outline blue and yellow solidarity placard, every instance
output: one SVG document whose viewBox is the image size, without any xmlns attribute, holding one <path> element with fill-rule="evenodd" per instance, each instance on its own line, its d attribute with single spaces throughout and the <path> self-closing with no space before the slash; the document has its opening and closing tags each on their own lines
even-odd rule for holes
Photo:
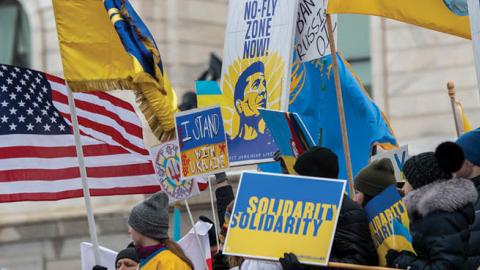
<svg viewBox="0 0 480 270">
<path fill-rule="evenodd" d="M 386 266 L 386 255 L 389 249 L 400 251 L 405 250 L 413 252 L 412 239 L 409 230 L 409 220 L 406 206 L 397 191 L 395 186 L 392 185 L 374 198 L 366 205 L 365 210 L 369 224 L 369 229 L 379 257 L 379 262 L 381 266 Z"/>
<path fill-rule="evenodd" d="M 229 160 L 225 134 L 220 107 L 209 108 L 192 110 L 176 114 L 175 122 L 178 142 L 179 140 L 182 176 L 185 178 L 190 178 L 194 176 L 204 175 L 222 171 L 229 167 Z"/>
<path fill-rule="evenodd" d="M 345 189 L 345 181 L 341 180 L 325 179 L 277 174 L 244 172 L 241 178 L 234 207 L 230 221 L 224 249 L 224 254 L 267 259 L 278 260 L 286 252 L 292 252 L 296 254 L 301 262 L 309 264 L 327 265 L 339 212 Z"/>
</svg>

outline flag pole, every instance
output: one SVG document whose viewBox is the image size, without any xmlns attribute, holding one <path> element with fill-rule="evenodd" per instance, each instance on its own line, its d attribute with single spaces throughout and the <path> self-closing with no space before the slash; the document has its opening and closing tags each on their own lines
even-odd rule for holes
<svg viewBox="0 0 480 270">
<path fill-rule="evenodd" d="M 342 134 L 342 139 L 345 159 L 348 179 L 349 194 L 352 199 L 354 195 L 353 175 L 349 145 L 344 108 L 340 79 L 338 68 L 337 57 L 331 16 L 330 14 L 326 14 L 327 28 L 328 33 L 330 42 L 330 48 L 332 56 L 332 62 L 335 82 L 338 110 L 339 115 Z"/>
<path fill-rule="evenodd" d="M 457 102 L 455 97 L 456 93 L 455 86 L 453 81 L 449 81 L 447 84 L 448 94 L 449 95 L 452 108 L 455 125 L 457 136 L 458 138 L 462 133 L 463 129 L 461 126 L 460 119 L 456 108 Z"/>
<path fill-rule="evenodd" d="M 95 264 L 100 266 L 100 258 L 99 247 L 96 229 L 94 217 L 91 204 L 91 200 L 90 195 L 87 178 L 87 174 L 84 157 L 82 143 L 81 145 L 80 134 L 78 124 L 78 120 L 72 92 L 68 87 L 67 91 L 68 95 L 68 100 L 71 116 L 71 120 L 73 128 L 76 148 L 77 157 L 78 159 L 81 178 L 85 203 L 87 214 L 88 223 L 90 235 L 93 247 L 94 253 Z"/>
</svg>

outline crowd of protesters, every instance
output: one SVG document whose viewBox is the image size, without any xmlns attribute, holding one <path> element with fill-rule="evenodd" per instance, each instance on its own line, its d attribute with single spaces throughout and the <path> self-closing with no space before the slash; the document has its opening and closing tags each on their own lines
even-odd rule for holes
<svg viewBox="0 0 480 270">
<path fill-rule="evenodd" d="M 480 186 L 480 129 L 476 129 L 461 136 L 455 143 L 449 142 L 440 144 L 434 152 L 426 152 L 413 156 L 406 161 L 403 170 L 406 181 L 399 191 L 406 206 L 410 221 L 410 230 L 414 252 L 389 250 L 386 256 L 388 267 L 401 269 L 444 270 L 455 269 L 461 270 L 480 269 L 480 201 L 478 197 Z M 355 193 L 353 200 L 344 195 L 329 261 L 370 266 L 378 265 L 379 259 L 371 237 L 365 213 L 363 208 L 369 201 L 388 187 L 396 184 L 393 165 L 389 159 L 381 159 L 371 163 L 357 174 L 354 181 Z M 124 270 L 137 269 L 152 270 L 193 269 L 192 263 L 179 246 L 168 238 L 168 196 L 160 191 L 132 209 L 128 220 L 129 232 L 133 241 L 131 245 L 119 253 L 116 262 L 116 269 Z M 209 233 L 214 270 L 235 269 L 245 270 L 256 269 L 277 269 L 282 270 L 301 269 L 328 269 L 330 268 L 300 264 L 295 254 L 287 252 L 277 262 L 222 255 L 222 245 L 227 231 L 234 200 L 234 192 L 225 174 L 218 174 L 216 178 L 216 198 L 219 221 L 223 225 L 219 234 L 220 246 L 215 241 L 216 233 L 213 228 Z M 300 175 L 325 178 L 337 178 L 339 173 L 338 157 L 330 150 L 322 147 L 315 147 L 302 154 L 297 160 L 293 169 Z M 211 222 L 208 218 L 202 217 L 202 221 Z"/>
</svg>

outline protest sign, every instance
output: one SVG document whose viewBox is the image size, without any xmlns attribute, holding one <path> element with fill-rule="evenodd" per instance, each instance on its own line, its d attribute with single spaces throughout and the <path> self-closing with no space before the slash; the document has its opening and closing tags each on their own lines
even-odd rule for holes
<svg viewBox="0 0 480 270">
<path fill-rule="evenodd" d="M 217 104 L 221 105 L 227 136 L 231 165 L 243 165 L 271 161 L 274 153 L 277 149 L 261 117 L 258 108 L 279 109 L 287 109 L 290 85 L 292 54 L 294 42 L 294 33 L 298 4 L 297 0 L 282 1 L 274 0 L 239 0 L 229 2 L 229 12 L 226 32 L 221 81 L 221 91 L 203 91 L 197 88 L 197 97 L 199 107 L 209 106 Z"/>
<path fill-rule="evenodd" d="M 233 210 L 230 220 L 224 248 L 224 254 L 256 258 L 277 260 L 287 252 L 294 252 L 302 263 L 320 265 L 327 265 L 339 212 L 345 190 L 346 181 L 287 175 L 249 172 L 244 172 L 241 177 Z"/>
<path fill-rule="evenodd" d="M 408 145 L 401 147 L 397 149 L 392 150 L 383 152 L 371 157 L 371 161 L 373 161 L 381 159 L 386 158 L 390 159 L 394 167 L 395 177 L 398 183 L 399 182 L 403 182 L 406 180 L 404 175 L 403 172 L 403 167 L 405 163 L 408 159 L 409 158 L 408 151 Z"/>
<path fill-rule="evenodd" d="M 305 62 L 321 58 L 326 55 L 330 54 L 330 42 L 327 31 L 326 18 L 326 11 L 328 4 L 328 0 L 299 0 L 298 13 L 296 27 L 296 34 L 295 51 L 299 61 L 301 62 Z M 337 40 L 336 36 L 337 32 L 337 15 L 331 15 L 335 39 Z"/>
<path fill-rule="evenodd" d="M 177 201 L 186 199 L 200 194 L 199 183 L 207 184 L 209 180 L 204 177 L 195 177 L 188 179 L 182 178 L 181 173 L 181 168 L 179 147 L 177 141 L 173 140 L 154 147 L 150 151 L 154 165 L 155 171 L 159 181 L 162 190 L 166 192 L 169 197 L 169 202 L 173 203 Z"/>
<path fill-rule="evenodd" d="M 313 140 L 299 116 L 295 113 L 266 110 L 261 109 L 260 111 L 261 115 L 274 139 L 275 143 L 279 150 L 289 174 L 297 174 L 293 168 L 293 167 L 297 158 L 307 150 L 315 145 Z"/>
<path fill-rule="evenodd" d="M 219 107 L 208 108 L 192 110 L 176 114 L 175 121 L 176 131 L 180 149 L 180 156 L 182 177 L 187 178 L 215 173 L 223 171 L 229 167 L 229 163 L 227 146 L 221 111 Z"/>
<path fill-rule="evenodd" d="M 397 191 L 395 186 L 392 185 L 375 197 L 365 206 L 365 210 L 367 217 L 372 238 L 379 257 L 379 262 L 381 266 L 387 266 L 386 255 L 389 249 L 399 251 L 405 250 L 414 252 L 411 236 L 409 230 L 409 219 L 406 206 Z"/>
<path fill-rule="evenodd" d="M 81 258 L 81 270 L 90 270 L 96 265 L 94 257 L 94 249 L 92 243 L 83 242 L 80 244 Z M 116 269 L 115 265 L 115 261 L 117 254 L 117 252 L 111 250 L 103 247 L 99 247 L 99 252 L 100 258 L 99 264 L 109 269 Z"/>
</svg>

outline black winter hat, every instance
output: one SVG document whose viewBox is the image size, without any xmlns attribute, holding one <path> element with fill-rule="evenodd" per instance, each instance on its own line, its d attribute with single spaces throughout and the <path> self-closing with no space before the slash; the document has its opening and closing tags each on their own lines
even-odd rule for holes
<svg viewBox="0 0 480 270">
<path fill-rule="evenodd" d="M 450 142 L 445 142 L 438 146 L 435 152 L 427 152 L 414 156 L 407 160 L 403 168 L 403 171 L 407 180 L 414 189 L 417 189 L 423 186 L 439 180 L 447 180 L 452 178 L 452 173 L 459 170 L 463 164 L 464 158 L 463 152 L 459 146 Z"/>
<path fill-rule="evenodd" d="M 202 215 L 202 216 L 199 217 L 200 220 L 204 222 L 209 223 L 213 225 L 208 232 L 209 241 L 210 247 L 216 246 L 217 244 L 216 238 L 216 234 L 215 227 L 213 221 L 212 221 L 207 217 Z"/>
<path fill-rule="evenodd" d="M 134 247 L 129 247 L 127 248 L 122 250 L 118 253 L 115 262 L 115 266 L 120 259 L 126 259 L 124 258 L 130 259 L 138 263 L 139 263 L 139 259 L 136 251 Z"/>
<path fill-rule="evenodd" d="M 315 177 L 334 178 L 338 178 L 339 171 L 339 167 L 337 155 L 329 149 L 323 147 L 317 146 L 308 150 L 300 156 L 298 158 L 294 166 L 295 171 L 300 175 L 307 176 Z"/>
</svg>

